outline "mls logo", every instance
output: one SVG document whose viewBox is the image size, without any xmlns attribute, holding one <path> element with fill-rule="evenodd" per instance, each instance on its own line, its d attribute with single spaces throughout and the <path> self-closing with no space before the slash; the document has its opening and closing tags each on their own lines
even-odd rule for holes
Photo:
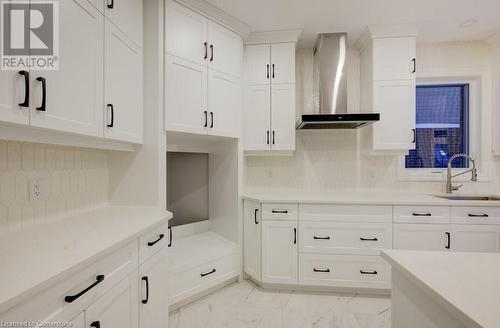
<svg viewBox="0 0 500 328">
<path fill-rule="evenodd" d="M 1 54 L 0 68 L 4 70 L 24 70 L 28 69 L 41 70 L 58 70 L 58 1 L 1 1 Z"/>
</svg>

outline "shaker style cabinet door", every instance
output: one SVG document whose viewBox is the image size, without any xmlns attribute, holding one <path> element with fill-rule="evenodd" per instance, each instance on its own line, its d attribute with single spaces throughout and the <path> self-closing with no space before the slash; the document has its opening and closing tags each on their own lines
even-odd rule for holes
<svg viewBox="0 0 500 328">
<path fill-rule="evenodd" d="M 245 201 L 244 204 L 244 271 L 253 278 L 260 282 L 261 279 L 261 225 L 262 227 L 260 204 L 252 201 Z"/>
<path fill-rule="evenodd" d="M 296 83 L 295 78 L 295 43 L 277 43 L 271 45 L 271 69 L 270 67 L 271 83 L 274 84 L 292 84 Z"/>
<path fill-rule="evenodd" d="M 375 38 L 373 41 L 374 74 L 373 79 L 376 81 L 393 80 L 414 80 L 416 75 L 416 41 L 415 37 L 395 37 L 393 38 Z"/>
<path fill-rule="evenodd" d="M 31 126 L 93 136 L 103 137 L 103 102 L 103 51 L 104 19 L 101 13 L 85 0 L 59 1 L 59 70 L 31 71 Z"/>
<path fill-rule="evenodd" d="M 271 149 L 281 151 L 291 151 L 295 150 L 295 84 L 287 84 L 277 85 L 273 84 L 271 87 L 271 129 Z"/>
<path fill-rule="evenodd" d="M 500 251 L 500 226 L 496 225 L 451 225 L 451 251 L 474 252 L 487 252 L 496 253 Z"/>
<path fill-rule="evenodd" d="M 244 116 L 244 143 L 246 151 L 264 151 L 270 149 L 271 135 L 271 88 L 269 84 L 265 85 L 250 85 L 246 88 Z"/>
<path fill-rule="evenodd" d="M 450 234 L 450 225 L 432 224 L 393 224 L 393 249 L 412 250 L 445 251 L 450 249 Z"/>
<path fill-rule="evenodd" d="M 105 9 L 105 17 L 109 20 L 131 40 L 138 46 L 142 47 L 143 17 L 143 0 L 106 0 Z"/>
<path fill-rule="evenodd" d="M 246 45 L 246 79 L 248 85 L 269 85 L 271 77 L 271 48 L 270 44 L 264 44 L 260 45 Z"/>
<path fill-rule="evenodd" d="M 209 68 L 212 70 L 230 75 L 234 77 L 240 78 L 242 74 L 242 67 L 243 45 L 241 37 L 237 34 L 222 26 L 212 21 L 208 20 L 208 58 Z"/>
<path fill-rule="evenodd" d="M 105 109 L 105 137 L 111 139 L 142 144 L 143 136 L 142 67 L 142 51 L 127 39 L 127 37 L 111 23 L 106 22 L 105 31 L 105 101 L 104 105 Z"/>
<path fill-rule="evenodd" d="M 2 86 L 0 89 L 0 122 L 13 123 L 23 125 L 28 125 L 30 112 L 29 107 L 30 101 L 29 97 L 30 79 L 29 71 L 21 71 L 23 72 L 0 70 L 0 85 Z"/>
</svg>

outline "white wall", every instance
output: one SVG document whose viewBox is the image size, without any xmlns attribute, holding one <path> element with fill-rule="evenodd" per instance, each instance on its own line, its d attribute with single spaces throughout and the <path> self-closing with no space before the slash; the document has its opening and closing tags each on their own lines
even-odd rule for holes
<svg viewBox="0 0 500 328">
<path fill-rule="evenodd" d="M 361 150 L 363 139 L 360 132 L 353 130 L 329 130 L 325 131 L 297 131 L 297 149 L 293 157 L 246 157 L 245 183 L 246 189 L 298 189 L 310 191 L 353 189 L 417 191 L 432 192 L 444 192 L 444 182 L 416 182 L 400 181 L 398 174 L 398 156 L 374 156 Z M 466 74 L 472 71 L 491 73 L 490 49 L 485 42 L 457 42 L 455 43 L 420 44 L 417 46 L 418 72 L 427 74 L 454 71 Z M 487 101 L 482 107 L 482 129 L 487 135 L 483 137 L 486 150 L 481 158 L 482 166 L 487 168 L 488 181 L 464 184 L 463 192 L 499 192 L 500 161 L 491 157 L 491 105 Z M 311 66 L 312 61 L 307 50 L 300 50 L 297 56 L 297 98 L 297 112 L 310 111 L 312 90 L 307 81 L 312 81 Z M 348 68 L 349 75 L 348 86 L 348 109 L 353 112 L 359 111 L 359 56 L 351 56 Z M 488 94 L 484 94 L 485 100 L 490 98 L 490 84 L 482 87 Z"/>
</svg>

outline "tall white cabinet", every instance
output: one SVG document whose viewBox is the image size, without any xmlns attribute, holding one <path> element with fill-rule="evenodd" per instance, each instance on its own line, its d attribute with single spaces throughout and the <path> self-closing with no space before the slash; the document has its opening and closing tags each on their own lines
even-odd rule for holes
<svg viewBox="0 0 500 328">
<path fill-rule="evenodd" d="M 239 137 L 241 133 L 241 118 L 242 96 L 241 84 L 243 47 L 241 38 L 238 34 L 183 6 L 172 1 L 166 1 L 165 52 L 165 127 L 166 131 L 214 135 L 228 137 Z"/>
<path fill-rule="evenodd" d="M 380 113 L 380 121 L 375 123 L 372 128 L 372 149 L 376 151 L 405 151 L 415 148 L 416 136 L 416 73 L 417 69 L 416 46 L 416 30 L 409 27 L 389 27 L 370 27 L 358 44 L 361 55 L 361 111 Z"/>
<path fill-rule="evenodd" d="M 244 119 L 244 150 L 248 152 L 295 151 L 295 42 L 286 43 L 258 44 L 250 44 L 246 46 L 246 77 Z"/>
</svg>

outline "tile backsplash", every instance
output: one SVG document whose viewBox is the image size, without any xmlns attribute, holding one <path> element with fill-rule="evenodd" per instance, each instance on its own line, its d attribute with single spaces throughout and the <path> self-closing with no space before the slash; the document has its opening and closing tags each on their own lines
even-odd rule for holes
<svg viewBox="0 0 500 328">
<path fill-rule="evenodd" d="M 13 231 L 43 223 L 80 210 L 98 206 L 108 202 L 108 157 L 106 151 L 79 148 L 27 143 L 0 140 L 0 233 Z M 30 183 L 33 179 L 39 181 L 41 193 L 40 199 L 32 199 L 30 192 Z"/>
</svg>

